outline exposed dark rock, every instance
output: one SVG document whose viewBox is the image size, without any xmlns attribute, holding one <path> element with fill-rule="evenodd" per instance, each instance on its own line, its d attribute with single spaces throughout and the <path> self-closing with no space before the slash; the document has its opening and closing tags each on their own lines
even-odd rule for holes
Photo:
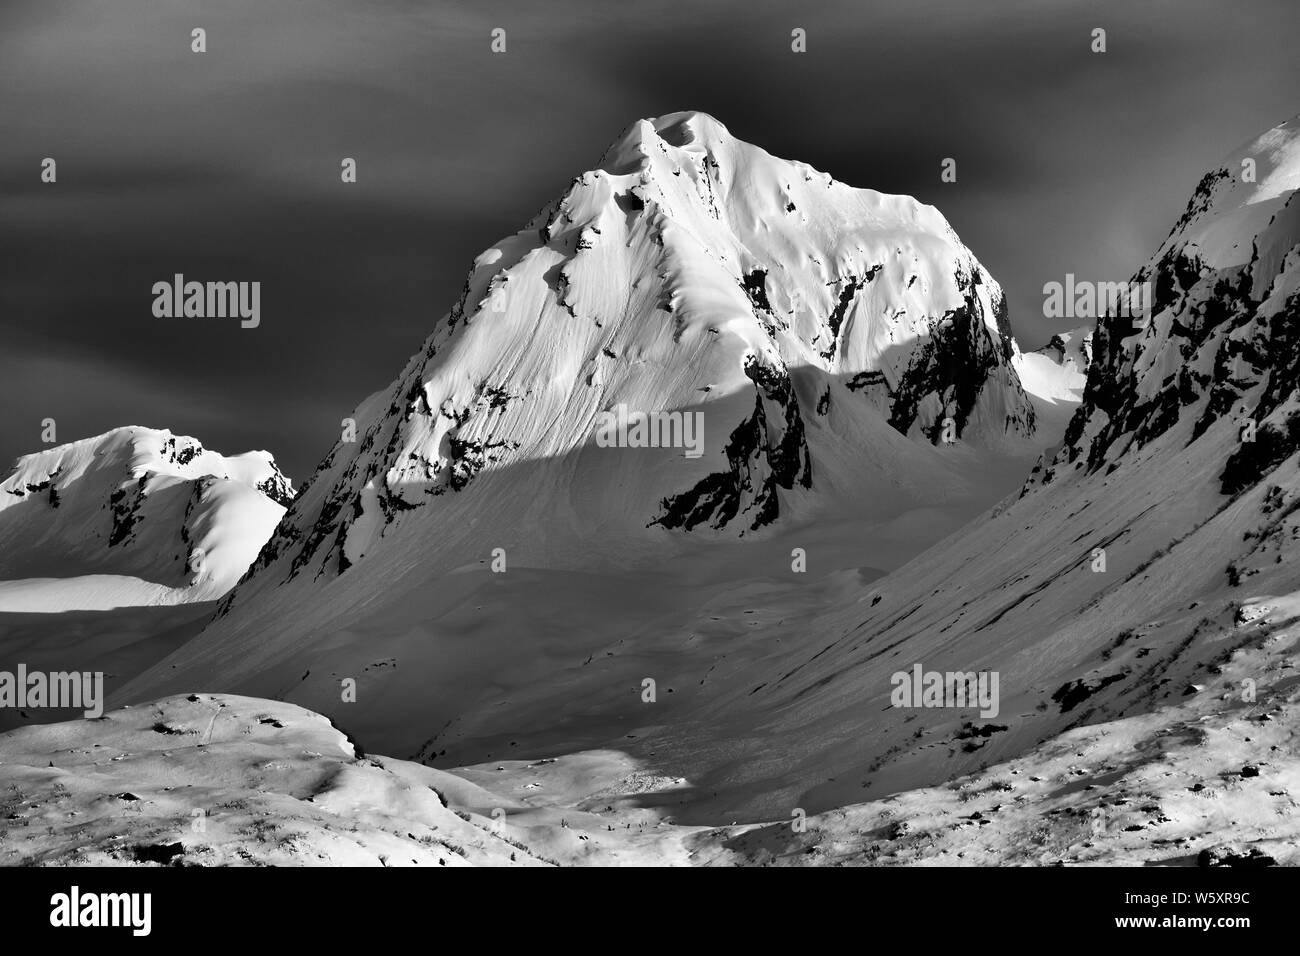
<svg viewBox="0 0 1300 956">
<path fill-rule="evenodd" d="M 729 469 L 706 476 L 689 490 L 663 499 L 663 512 L 649 523 L 667 528 L 689 530 L 707 521 L 713 529 L 722 529 L 742 512 L 753 514 L 748 529 L 756 530 L 773 522 L 780 513 L 778 488 L 792 489 L 796 482 L 806 488 L 812 484 L 811 462 L 800 411 L 787 370 L 761 364 L 753 355 L 746 361 L 745 374 L 756 384 L 755 411 L 732 431 L 725 449 Z"/>
</svg>

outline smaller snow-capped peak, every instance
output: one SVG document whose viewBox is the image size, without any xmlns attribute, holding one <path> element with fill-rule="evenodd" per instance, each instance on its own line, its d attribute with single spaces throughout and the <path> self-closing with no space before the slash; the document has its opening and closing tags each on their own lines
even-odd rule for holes
<svg viewBox="0 0 1300 956">
<path fill-rule="evenodd" d="M 1293 206 L 1292 197 L 1300 185 L 1300 115 L 1242 144 L 1202 177 L 1185 210 L 1156 256 L 1163 259 L 1173 249 L 1204 267 L 1218 269 L 1244 265 L 1264 250 L 1258 249 L 1258 240 L 1284 207 Z M 1297 218 L 1293 207 L 1291 219 Z"/>
<path fill-rule="evenodd" d="M 1013 363 L 1025 391 L 1033 397 L 1052 404 L 1063 403 L 1077 404 L 1081 401 L 1093 355 L 1092 344 L 1094 328 L 1090 325 L 1054 334 L 1045 346 L 1028 353 L 1016 352 Z"/>
<path fill-rule="evenodd" d="M 0 483 L 0 578 L 68 577 L 92 574 L 124 575 L 187 592 L 181 600 L 214 599 L 233 586 L 268 538 L 296 492 L 265 450 L 225 456 L 204 448 L 196 439 L 150 428 L 131 426 L 20 457 L 11 474 Z"/>
<path fill-rule="evenodd" d="M 1300 401 L 1300 367 L 1295 343 L 1300 297 L 1300 117 L 1278 125 L 1238 148 L 1201 178 L 1184 213 L 1149 262 L 1135 275 L 1133 284 L 1149 285 L 1149 316 L 1103 316 L 1093 337 L 1094 360 L 1080 413 L 1071 420 L 1061 463 L 1092 470 L 1119 468 L 1120 460 L 1177 430 L 1181 437 L 1167 443 L 1171 450 L 1203 441 L 1209 459 L 1228 459 L 1220 478 L 1224 493 L 1237 493 L 1262 478 L 1299 447 L 1294 411 Z M 1260 433 L 1258 441 L 1238 441 L 1237 430 L 1249 419 Z"/>
</svg>

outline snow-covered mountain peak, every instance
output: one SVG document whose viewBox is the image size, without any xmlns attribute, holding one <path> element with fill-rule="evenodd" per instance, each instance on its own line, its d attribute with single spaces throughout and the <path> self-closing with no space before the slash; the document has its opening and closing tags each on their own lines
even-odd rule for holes
<svg viewBox="0 0 1300 956">
<path fill-rule="evenodd" d="M 591 482 L 620 492 L 617 504 L 560 508 L 578 521 L 645 537 L 646 526 L 687 530 L 702 526 L 744 534 L 812 505 L 818 458 L 825 487 L 861 483 L 862 450 L 911 438 L 891 459 L 927 457 L 911 443 L 1023 444 L 1034 435 L 1034 412 L 1010 361 L 1015 350 L 1000 288 L 937 211 L 912 199 L 857 189 L 736 139 L 705 113 L 679 113 L 632 124 L 606 152 L 598 167 L 579 176 L 525 228 L 477 257 L 459 301 L 390 389 L 388 403 L 370 403 L 358 448 L 338 444 L 317 476 L 293 527 L 281 530 L 304 562 L 320 548 L 344 571 L 360 560 L 403 514 L 465 489 L 479 475 L 580 455 L 583 480 L 564 479 L 553 491 L 565 499 Z M 636 414 L 700 414 L 704 433 L 697 455 L 658 447 L 644 455 L 593 454 L 599 420 L 621 408 Z"/>
<path fill-rule="evenodd" d="M 900 515 L 920 510 L 934 536 L 976 499 L 1015 485 L 1012 475 L 1060 436 L 1038 434 L 1035 407 L 1019 382 L 1003 291 L 937 211 L 910 198 L 851 187 L 741 141 L 704 113 L 681 113 L 635 123 L 520 230 L 476 257 L 459 298 L 389 387 L 365 400 L 234 593 L 187 666 L 210 654 L 249 674 L 265 674 L 309 633 L 337 632 L 364 607 L 375 610 L 444 590 L 451 577 L 491 566 L 602 573 L 660 565 L 669 558 L 737 547 L 743 537 L 766 542 L 804 526 L 856 522 L 891 533 Z"/>
<path fill-rule="evenodd" d="M 1286 458 L 1297 445 L 1291 420 L 1300 373 L 1296 358 L 1297 312 L 1300 302 L 1300 124 L 1294 119 L 1261 134 L 1204 175 L 1171 234 L 1133 280 L 1151 286 L 1150 317 L 1136 323 L 1128 316 L 1105 316 L 1092 339 L 1096 356 L 1081 409 L 1067 432 L 1066 461 L 1092 471 L 1144 446 L 1182 426 L 1187 442 L 1198 441 L 1217 424 L 1241 428 L 1250 419 L 1249 440 L 1240 441 L 1227 432 L 1229 466 L 1223 477 L 1224 487 L 1240 490 Z"/>
<path fill-rule="evenodd" d="M 1289 219 L 1297 219 L 1292 197 L 1300 185 L 1300 117 L 1295 117 L 1242 144 L 1202 177 L 1185 210 L 1156 256 L 1162 260 L 1174 252 L 1210 268 L 1225 268 L 1247 264 L 1257 252 L 1256 241 L 1283 209 L 1290 208 Z"/>
<path fill-rule="evenodd" d="M 1246 154 L 1256 158 L 1259 186 L 1250 201 L 1258 202 L 1277 197 L 1300 187 L 1300 115 L 1260 135 L 1247 149 L 1238 151 L 1238 156 Z"/>
<path fill-rule="evenodd" d="M 227 457 L 205 448 L 193 437 L 173 434 L 170 430 L 125 425 L 100 435 L 53 447 L 21 457 L 16 462 L 14 472 L 5 483 L 12 495 L 20 479 L 56 474 L 62 479 L 56 486 L 66 486 L 89 471 L 114 467 L 131 479 L 154 478 L 191 481 L 206 477 L 232 479 L 261 491 L 274 501 L 286 506 L 295 495 L 290 480 L 281 473 L 269 451 L 257 450 Z"/>
<path fill-rule="evenodd" d="M 657 117 L 639 119 L 632 124 L 609 146 L 598 167 L 614 175 L 620 175 L 650 169 L 656 157 L 662 155 L 675 155 L 677 151 L 693 153 L 701 156 L 723 151 L 736 142 L 723 123 L 706 113 L 695 111 L 680 111 Z"/>
<path fill-rule="evenodd" d="M 995 340 L 1010 339 L 1000 288 L 962 244 L 940 212 L 907 196 L 854 189 L 803 163 L 783 160 L 733 137 L 722 124 L 705 114 L 686 112 L 636 122 L 615 141 L 597 168 L 577 178 L 560 202 L 549 206 L 540 225 L 544 240 L 569 252 L 590 251 L 611 234 L 635 244 L 638 235 L 664 250 L 671 265 L 664 305 L 683 335 L 715 333 L 720 321 L 758 351 L 768 347 L 771 330 L 755 329 L 756 308 L 765 324 L 790 335 L 772 343 L 784 360 L 835 370 L 888 364 L 897 374 L 900 363 L 885 355 L 892 348 L 928 333 L 927 318 L 962 308 L 980 286 L 984 308 L 981 317 Z M 849 321 L 859 293 L 871 282 L 870 296 L 889 305 L 870 323 Z M 747 334 L 768 331 L 755 342 Z M 716 281 L 704 283 L 706 269 Z"/>
<path fill-rule="evenodd" d="M 245 571 L 295 495 L 292 485 L 265 450 L 226 457 L 203 447 L 199 441 L 164 430 L 133 426 L 22 456 L 0 488 L 0 578 L 66 578 L 81 575 L 115 575 L 139 579 L 157 587 L 134 588 L 133 593 L 149 592 L 148 601 L 209 600 L 226 592 Z"/>
</svg>

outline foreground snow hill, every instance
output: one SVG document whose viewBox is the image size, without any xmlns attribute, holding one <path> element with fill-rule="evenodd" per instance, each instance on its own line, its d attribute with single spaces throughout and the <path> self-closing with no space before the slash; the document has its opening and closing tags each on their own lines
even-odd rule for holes
<svg viewBox="0 0 1300 956">
<path fill-rule="evenodd" d="M 736 563 L 736 541 L 770 540 L 810 522 L 861 527 L 852 567 L 893 563 L 1013 488 L 1042 448 L 1060 437 L 1039 435 L 1032 402 L 1020 385 L 1002 291 L 937 211 L 910 198 L 851 188 L 804 164 L 783 160 L 736 139 L 717 121 L 699 112 L 634 122 L 599 161 L 519 232 L 478 256 L 461 296 L 391 386 L 357 408 L 355 439 L 336 443 L 201 643 L 160 664 L 133 692 L 193 674 L 259 692 L 283 683 L 279 672 L 320 648 L 326 631 L 360 648 L 360 631 L 415 632 L 399 611 L 453 598 L 465 588 L 452 575 L 503 568 L 603 574 L 650 566 L 715 546 L 715 569 Z M 600 439 L 605 416 L 669 413 L 703 422 L 697 447 L 611 447 Z M 792 547 L 788 545 L 763 567 L 789 574 Z M 908 534 L 896 522 L 918 512 Z"/>
<path fill-rule="evenodd" d="M 48 611 L 211 600 L 228 592 L 251 563 L 293 499 L 292 485 L 263 450 L 227 457 L 203 448 L 196 439 L 144 427 L 126 427 L 22 457 L 0 487 L 0 610 Z"/>
<path fill-rule="evenodd" d="M 0 766 L 6 787 L 0 794 L 0 864 L 106 865 L 127 864 L 224 865 L 257 864 L 346 865 L 539 865 L 544 861 L 490 832 L 494 820 L 472 822 L 448 809 L 440 790 L 457 781 L 432 769 L 363 754 L 325 718 L 284 703 L 225 696 L 196 694 L 112 712 L 97 720 L 41 725 L 0 735 Z"/>
</svg>

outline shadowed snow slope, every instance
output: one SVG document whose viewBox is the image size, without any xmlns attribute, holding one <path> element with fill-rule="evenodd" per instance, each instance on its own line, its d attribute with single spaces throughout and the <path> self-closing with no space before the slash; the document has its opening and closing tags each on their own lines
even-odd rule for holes
<svg viewBox="0 0 1300 956">
<path fill-rule="evenodd" d="M 0 790 L 0 864 L 371 864 L 396 865 L 673 864 L 738 865 L 1028 865 L 1087 864 L 1245 866 L 1300 863 L 1300 772 L 1295 757 L 1300 684 L 1295 678 L 1300 595 L 1286 595 L 1243 607 L 1242 622 L 1208 630 L 1205 637 L 1224 647 L 1210 678 L 1191 693 L 1144 714 L 1069 730 L 1007 761 L 944 783 L 809 816 L 795 828 L 793 811 L 755 825 L 700 827 L 673 824 L 676 809 L 691 799 L 693 786 L 618 753 L 600 751 L 531 761 L 507 760 L 454 775 L 392 758 L 364 755 L 323 717 L 285 703 L 206 693 L 110 712 L 103 720 L 78 720 L 0 735 L 0 766 L 9 789 Z M 1242 695 L 1248 681 L 1258 682 L 1257 693 Z M 925 744 L 942 752 L 944 740 Z"/>
<path fill-rule="evenodd" d="M 294 490 L 265 451 L 226 457 L 205 449 L 194 439 L 148 428 L 128 427 L 19 458 L 13 473 L 0 484 L 0 580 L 0 611 L 55 611 L 210 600 L 226 593 L 247 569 L 291 502 Z"/>
<path fill-rule="evenodd" d="M 1300 763 L 1296 762 L 1300 684 L 1296 679 L 1299 600 L 1293 595 L 1269 602 L 1272 610 L 1249 624 L 1206 629 L 1202 639 L 1219 645 L 1212 674 L 1193 691 L 1143 714 L 1072 729 L 1016 757 L 938 786 L 923 788 L 809 817 L 801 834 L 784 819 L 766 825 L 709 831 L 691 844 L 696 862 L 790 865 L 1069 865 L 1256 866 L 1300 864 Z M 965 742 L 975 746 L 981 738 L 968 734 Z M 942 752 L 944 740 L 929 744 Z"/>
</svg>

